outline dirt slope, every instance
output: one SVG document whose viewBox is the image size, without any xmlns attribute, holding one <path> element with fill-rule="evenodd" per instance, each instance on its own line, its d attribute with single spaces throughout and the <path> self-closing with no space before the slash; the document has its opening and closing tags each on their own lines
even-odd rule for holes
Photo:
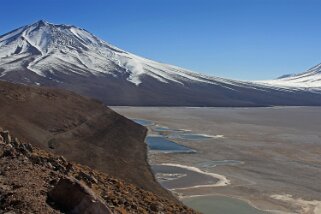
<svg viewBox="0 0 321 214">
<path fill-rule="evenodd" d="M 63 208 L 53 196 L 52 191 L 63 191 L 65 199 L 64 203 L 70 205 L 76 202 L 71 196 L 79 193 L 77 188 L 72 186 L 67 186 L 63 189 L 56 189 L 62 179 L 67 179 L 71 178 L 78 182 L 84 187 L 113 213 L 117 214 L 136 213 L 195 213 L 194 211 L 181 204 L 156 195 L 155 194 L 144 190 L 134 185 L 101 172 L 79 164 L 70 162 L 62 156 L 57 156 L 40 149 L 35 148 L 28 143 L 22 142 L 13 138 L 9 140 L 3 138 L 4 134 L 0 129 L 0 213 L 46 213 L 60 213 L 64 212 L 71 213 Z M 76 213 L 86 213 L 88 206 L 80 208 L 79 205 Z M 89 201 L 93 206 L 97 206 L 94 201 Z"/>
</svg>

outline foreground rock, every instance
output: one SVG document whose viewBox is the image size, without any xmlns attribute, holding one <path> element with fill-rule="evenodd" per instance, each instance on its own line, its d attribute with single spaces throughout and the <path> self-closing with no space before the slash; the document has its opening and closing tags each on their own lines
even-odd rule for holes
<svg viewBox="0 0 321 214">
<path fill-rule="evenodd" d="M 111 211 L 101 199 L 97 197 L 95 193 L 84 184 L 80 182 L 74 178 L 70 177 L 66 177 L 59 180 L 58 184 L 48 193 L 49 199 L 58 204 L 61 209 L 69 213 L 86 214 L 92 213 L 99 214 L 111 214 Z"/>
<path fill-rule="evenodd" d="M 10 137 L 10 142 L 4 142 L 3 136 L 8 133 L 0 130 L 0 213 L 33 213 L 37 214 L 50 213 L 90 213 L 94 214 L 107 213 L 123 214 L 130 213 L 144 214 L 151 213 L 196 213 L 179 202 L 174 202 L 144 190 L 134 185 L 108 175 L 104 173 L 76 163 L 72 163 L 68 161 L 62 156 L 57 156 L 34 147 L 27 143 L 21 142 L 17 138 Z"/>
</svg>

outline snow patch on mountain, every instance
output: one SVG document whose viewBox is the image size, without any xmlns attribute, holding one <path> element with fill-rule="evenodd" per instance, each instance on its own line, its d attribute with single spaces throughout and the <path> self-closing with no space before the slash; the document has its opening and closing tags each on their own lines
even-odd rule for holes
<svg viewBox="0 0 321 214">
<path fill-rule="evenodd" d="M 309 88 L 313 89 L 314 88 L 317 90 L 321 90 L 321 64 L 319 64 L 309 69 L 305 72 L 297 74 L 289 75 L 284 76 L 275 80 L 261 81 L 257 82 L 262 83 L 268 85 L 279 86 L 295 88 Z"/>
</svg>

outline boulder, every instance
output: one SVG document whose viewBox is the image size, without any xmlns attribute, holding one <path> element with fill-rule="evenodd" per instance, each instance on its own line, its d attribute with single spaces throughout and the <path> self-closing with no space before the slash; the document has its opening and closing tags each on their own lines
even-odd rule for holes
<svg viewBox="0 0 321 214">
<path fill-rule="evenodd" d="M 30 152 L 32 153 L 33 152 L 33 148 L 31 144 L 30 143 L 26 143 L 28 144 L 25 144 L 25 148 Z"/>
<path fill-rule="evenodd" d="M 91 174 L 88 174 L 82 171 L 80 171 L 78 175 L 79 178 L 87 182 L 87 185 L 89 182 L 89 184 L 93 183 L 97 184 L 98 182 L 96 178 Z"/>
<path fill-rule="evenodd" d="M 67 164 L 67 161 L 64 156 L 61 156 L 57 159 L 60 161 L 64 164 Z"/>
<path fill-rule="evenodd" d="M 17 153 L 13 146 L 10 144 L 5 144 L 4 149 L 3 147 L 3 152 L 1 156 L 10 157 L 16 157 Z"/>
<path fill-rule="evenodd" d="M 23 154 L 27 156 L 30 156 L 30 151 L 26 148 L 25 144 L 21 144 L 18 146 L 18 150 Z"/>
<path fill-rule="evenodd" d="M 9 131 L 1 131 L 0 134 L 3 138 L 3 141 L 6 143 L 10 143 L 11 141 L 11 137 L 9 133 Z"/>
<path fill-rule="evenodd" d="M 74 171 L 74 168 L 72 163 L 68 163 L 66 167 L 66 173 L 68 173 Z"/>
<path fill-rule="evenodd" d="M 68 213 L 87 214 L 107 214 L 112 213 L 103 200 L 96 196 L 94 192 L 87 186 L 76 179 L 72 177 L 67 177 L 65 178 L 61 178 L 55 186 L 48 194 L 49 200 L 53 201 L 61 210 Z"/>
<path fill-rule="evenodd" d="M 17 148 L 17 146 L 18 148 L 21 144 L 18 138 L 13 138 L 11 142 L 12 145 Z"/>
</svg>

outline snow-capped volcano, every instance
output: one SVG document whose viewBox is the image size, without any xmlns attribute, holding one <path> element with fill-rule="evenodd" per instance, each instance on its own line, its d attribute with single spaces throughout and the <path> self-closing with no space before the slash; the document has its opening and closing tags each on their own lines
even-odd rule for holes
<svg viewBox="0 0 321 214">
<path fill-rule="evenodd" d="M 153 61 L 130 53 L 120 49 L 100 39 L 84 29 L 69 25 L 56 25 L 41 20 L 33 24 L 22 27 L 0 36 L 0 79 L 15 82 L 34 85 L 41 85 L 58 87 L 70 90 L 99 99 L 111 105 L 170 105 L 199 106 L 256 106 L 279 105 L 321 105 L 321 94 L 297 88 L 293 89 L 279 85 L 276 87 L 270 84 L 238 81 L 208 76 L 192 72 L 188 70 L 174 66 Z"/>
<path fill-rule="evenodd" d="M 42 20 L 30 25 L 26 26 L 13 31 L 0 37 L 0 48 L 1 68 L 4 70 L 0 76 L 4 76 L 9 72 L 18 69 L 26 68 L 38 75 L 45 77 L 50 73 L 63 69 L 68 72 L 72 72 L 81 75 L 96 75 L 107 74 L 115 76 L 119 75 L 119 67 L 125 75 L 128 75 L 127 80 L 137 85 L 141 84 L 141 75 L 147 75 L 165 83 L 171 81 L 183 84 L 184 80 L 188 80 L 205 82 L 209 82 L 206 77 L 199 74 L 191 73 L 186 70 L 169 65 L 162 64 L 134 55 L 119 49 L 103 41 L 87 31 L 83 29 L 68 25 L 55 25 Z"/>
</svg>

